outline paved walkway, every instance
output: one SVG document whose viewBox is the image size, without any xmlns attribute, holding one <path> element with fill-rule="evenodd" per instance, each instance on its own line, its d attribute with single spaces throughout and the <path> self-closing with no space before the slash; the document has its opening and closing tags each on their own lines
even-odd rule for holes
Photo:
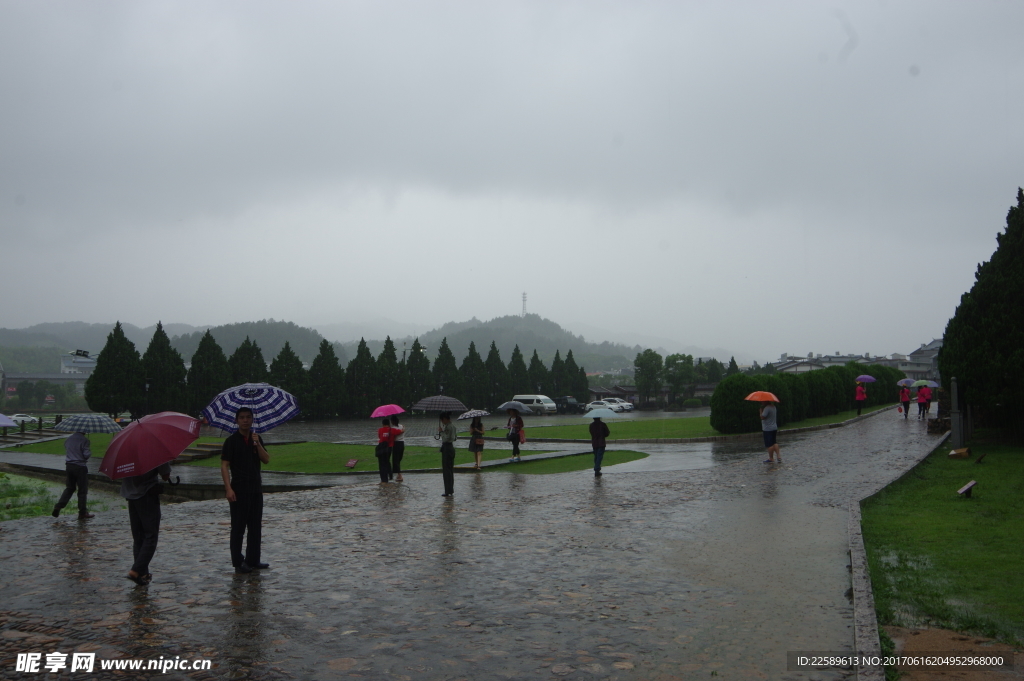
<svg viewBox="0 0 1024 681">
<path fill-rule="evenodd" d="M 101 657 L 209 657 L 218 666 L 210 673 L 169 672 L 159 678 L 588 679 L 699 679 L 812 679 L 847 678 L 839 672 L 786 672 L 786 650 L 844 651 L 853 648 L 847 548 L 847 503 L 870 492 L 915 461 L 937 441 L 920 422 L 899 420 L 893 412 L 840 429 L 781 438 L 784 465 L 766 466 L 759 448 L 709 449 L 720 465 L 689 470 L 629 471 L 628 464 L 609 468 L 600 480 L 585 472 L 535 477 L 508 472 L 456 476 L 456 497 L 442 499 L 440 475 L 410 476 L 405 484 L 381 487 L 366 477 L 344 486 L 266 496 L 263 555 L 273 568 L 253 576 L 234 576 L 227 557 L 227 503 L 212 501 L 167 505 L 150 587 L 136 587 L 123 577 L 132 561 L 126 512 L 103 513 L 87 523 L 46 517 L 2 523 L 0 536 L 0 675 L 12 675 L 15 652 L 94 651 Z"/>
</svg>

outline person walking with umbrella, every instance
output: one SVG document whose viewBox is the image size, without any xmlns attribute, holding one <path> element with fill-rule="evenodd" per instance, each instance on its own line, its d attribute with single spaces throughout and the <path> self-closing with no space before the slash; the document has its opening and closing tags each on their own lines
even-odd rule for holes
<svg viewBox="0 0 1024 681">
<path fill-rule="evenodd" d="M 601 466 L 606 447 L 606 439 L 610 434 L 608 426 L 600 416 L 595 416 L 589 426 L 589 430 L 594 456 L 594 473 L 595 477 L 602 477 Z"/>
<path fill-rule="evenodd" d="M 475 455 L 475 469 L 480 470 L 482 461 L 482 454 L 484 447 L 484 428 L 481 416 L 473 416 L 470 426 L 470 440 L 468 450 Z"/>
<path fill-rule="evenodd" d="M 902 385 L 899 394 L 899 400 L 901 403 L 905 420 L 908 419 L 911 397 L 909 387 L 906 385 Z"/>
<path fill-rule="evenodd" d="M 64 441 L 65 454 L 66 487 L 52 510 L 52 517 L 59 517 L 61 510 L 66 506 L 77 489 L 78 501 L 78 520 L 84 520 L 93 518 L 94 514 L 89 513 L 87 507 L 88 485 L 88 473 L 87 463 L 91 455 L 91 443 L 84 432 L 75 432 Z"/>
<path fill-rule="evenodd" d="M 156 552 L 161 516 L 160 500 L 159 496 L 162 490 L 158 480 L 158 476 L 169 482 L 171 469 L 169 463 L 164 463 L 159 466 L 141 475 L 125 477 L 121 479 L 120 495 L 128 501 L 129 520 L 133 539 L 133 565 L 126 577 L 139 585 L 148 584 L 152 578 L 149 569 L 149 565 Z"/>
<path fill-rule="evenodd" d="M 390 416 L 391 437 L 392 459 L 391 471 L 394 477 L 397 482 L 402 482 L 403 478 L 400 467 L 404 454 L 405 445 L 404 438 L 405 427 L 401 425 L 397 413 Z"/>
<path fill-rule="evenodd" d="M 378 443 L 375 449 L 375 455 L 378 460 L 378 467 L 381 480 L 380 484 L 388 484 L 392 475 L 390 464 L 392 450 L 391 445 L 392 439 L 390 418 L 384 417 L 382 420 L 382 425 L 378 430 Z"/>
<path fill-rule="evenodd" d="M 857 381 L 855 399 L 857 406 L 857 416 L 861 415 L 863 407 L 866 401 L 867 397 L 866 387 L 861 383 Z"/>
<path fill-rule="evenodd" d="M 782 463 L 781 455 L 777 439 L 778 430 L 777 419 L 777 410 L 772 400 L 762 401 L 759 411 L 762 427 L 764 444 L 767 449 L 768 459 L 763 463 Z"/>
<path fill-rule="evenodd" d="M 231 560 L 236 572 L 242 574 L 250 573 L 254 569 L 267 569 L 269 564 L 261 562 L 261 529 L 263 510 L 263 500 L 260 465 L 269 463 L 269 455 L 258 434 L 253 431 L 253 410 L 245 406 L 238 408 L 235 418 L 238 430 L 224 441 L 221 457 L 221 471 L 231 516 L 230 549 Z M 242 539 L 246 537 L 246 553 L 242 554 Z"/>
<path fill-rule="evenodd" d="M 512 445 L 512 456 L 509 462 L 517 462 L 521 461 L 520 451 L 521 433 L 524 426 L 523 420 L 516 409 L 510 408 L 507 411 L 509 418 L 507 422 L 508 431 L 507 438 Z"/>
<path fill-rule="evenodd" d="M 438 430 L 441 440 L 442 469 L 444 489 L 444 498 L 454 495 L 454 467 L 455 455 L 454 443 L 457 439 L 457 427 L 451 422 L 451 412 L 442 412 L 440 416 L 440 425 Z"/>
</svg>

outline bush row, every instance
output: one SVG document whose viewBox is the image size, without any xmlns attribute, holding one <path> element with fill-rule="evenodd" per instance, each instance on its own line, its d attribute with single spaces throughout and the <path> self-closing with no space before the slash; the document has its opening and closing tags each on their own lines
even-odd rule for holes
<svg viewBox="0 0 1024 681">
<path fill-rule="evenodd" d="M 855 408 L 856 377 L 864 373 L 875 378 L 876 382 L 866 384 L 868 396 L 865 407 L 897 402 L 899 389 L 896 383 L 906 375 L 897 369 L 876 365 L 851 364 L 801 373 L 762 374 L 750 376 L 743 374 L 732 375 L 720 382 L 711 398 L 711 427 L 723 433 L 755 432 L 761 428 L 758 410 L 759 404 L 743 399 L 752 392 L 762 390 L 771 392 L 779 398 L 778 419 L 779 427 L 806 419 L 833 415 Z"/>
</svg>

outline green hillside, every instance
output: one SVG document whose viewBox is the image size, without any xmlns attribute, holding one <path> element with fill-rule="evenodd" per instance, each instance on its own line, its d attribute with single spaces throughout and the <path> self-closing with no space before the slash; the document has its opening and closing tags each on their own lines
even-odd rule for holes
<svg viewBox="0 0 1024 681">
<path fill-rule="evenodd" d="M 247 337 L 258 344 L 265 360 L 269 363 L 280 351 L 286 341 L 290 343 L 292 350 L 305 362 L 310 363 L 318 353 L 323 336 L 317 331 L 288 322 L 270 319 L 253 322 L 246 322 L 210 327 L 210 332 L 226 354 L 230 355 Z M 185 360 L 189 361 L 196 350 L 205 330 L 201 330 L 171 338 L 171 345 L 180 352 Z M 335 350 L 343 366 L 347 363 L 348 357 L 340 344 L 334 343 Z M 146 349 L 144 344 L 139 351 Z"/>
</svg>

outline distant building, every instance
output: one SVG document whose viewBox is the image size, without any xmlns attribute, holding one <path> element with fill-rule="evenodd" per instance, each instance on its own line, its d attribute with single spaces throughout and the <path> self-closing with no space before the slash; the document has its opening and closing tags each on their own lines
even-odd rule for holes
<svg viewBox="0 0 1024 681">
<path fill-rule="evenodd" d="M 798 373 L 842 365 L 852 362 L 863 364 L 875 364 L 892 367 L 904 372 L 910 378 L 917 380 L 939 380 L 937 357 L 942 344 L 942 339 L 934 339 L 930 343 L 924 344 L 909 355 L 894 353 L 888 357 L 884 356 L 858 355 L 841 354 L 837 351 L 834 355 L 826 355 L 810 353 L 805 357 L 792 356 L 784 352 L 779 360 L 773 364 L 778 372 Z"/>
<path fill-rule="evenodd" d="M 89 351 L 81 350 L 77 350 L 61 356 L 60 361 L 60 374 L 82 374 L 86 376 L 92 373 L 96 366 L 96 358 L 91 356 Z"/>
</svg>

